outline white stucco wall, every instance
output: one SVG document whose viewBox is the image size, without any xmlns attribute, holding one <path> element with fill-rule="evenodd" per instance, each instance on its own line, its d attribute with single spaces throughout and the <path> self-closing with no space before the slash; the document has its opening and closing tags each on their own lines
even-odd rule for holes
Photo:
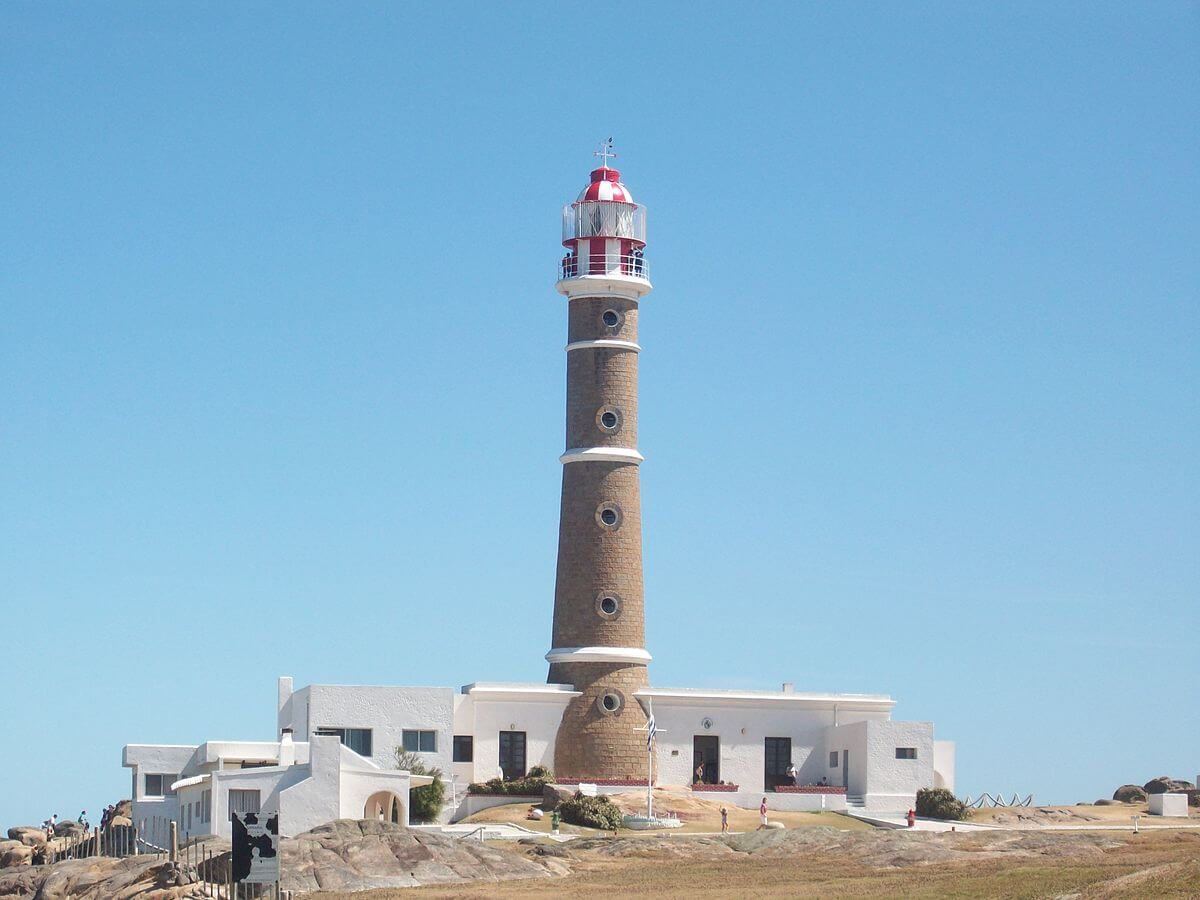
<svg viewBox="0 0 1200 900">
<path fill-rule="evenodd" d="M 437 734 L 437 748 L 435 752 L 421 754 L 426 763 L 446 771 L 451 771 L 454 692 L 452 688 L 328 685 L 312 685 L 291 694 L 281 713 L 280 727 L 292 727 L 297 741 L 308 740 L 318 728 L 368 728 L 372 730 L 372 760 L 382 769 L 394 768 L 394 749 L 402 744 L 404 730 L 434 730 Z"/>
<path fill-rule="evenodd" d="M 553 770 L 555 745 L 558 728 L 569 697 L 554 697 L 541 701 L 533 702 L 504 699 L 483 699 L 477 696 L 473 705 L 473 713 L 474 755 L 471 780 L 481 782 L 499 776 L 499 732 L 504 731 L 521 731 L 526 733 L 526 768 L 541 765 Z"/>
<path fill-rule="evenodd" d="M 695 736 L 710 735 L 719 738 L 719 778 L 751 792 L 762 792 L 765 779 L 765 737 L 784 737 L 792 739 L 792 763 L 797 766 L 799 783 L 815 783 L 828 773 L 825 756 L 825 734 L 835 718 L 832 705 L 821 706 L 781 694 L 765 694 L 760 697 L 729 699 L 711 695 L 679 698 L 653 696 L 653 709 L 659 729 L 657 747 L 660 785 L 686 785 L 691 783 L 693 771 L 693 741 Z M 838 721 L 887 721 L 888 711 L 851 709 L 838 709 Z M 711 729 L 704 729 L 704 719 L 712 719 Z"/>
<path fill-rule="evenodd" d="M 933 744 L 934 762 L 934 782 L 932 786 L 955 791 L 956 765 L 956 742 L 944 740 L 935 740 Z"/>
</svg>

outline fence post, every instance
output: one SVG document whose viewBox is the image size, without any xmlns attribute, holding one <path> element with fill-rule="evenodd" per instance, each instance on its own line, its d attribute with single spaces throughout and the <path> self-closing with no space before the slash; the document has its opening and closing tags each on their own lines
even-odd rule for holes
<svg viewBox="0 0 1200 900">
<path fill-rule="evenodd" d="M 169 827 L 169 862 L 177 862 L 178 858 L 178 833 L 176 821 L 171 820 Z"/>
</svg>

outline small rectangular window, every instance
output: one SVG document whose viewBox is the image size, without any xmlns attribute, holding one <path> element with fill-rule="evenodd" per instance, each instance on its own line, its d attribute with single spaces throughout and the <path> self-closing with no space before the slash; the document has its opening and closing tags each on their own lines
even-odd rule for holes
<svg viewBox="0 0 1200 900">
<path fill-rule="evenodd" d="M 897 747 L 895 753 L 896 759 L 917 759 L 917 752 L 916 748 L 906 747 Z"/>
<path fill-rule="evenodd" d="M 453 762 L 461 762 L 466 763 L 473 762 L 473 736 L 454 735 L 453 738 Z"/>
<path fill-rule="evenodd" d="M 430 730 L 406 730 L 402 731 L 402 739 L 404 750 L 408 752 L 436 752 L 436 731 Z"/>
<path fill-rule="evenodd" d="M 150 797 L 172 796 L 175 792 L 171 789 L 171 785 L 178 779 L 178 774 L 156 773 L 144 775 L 144 795 Z"/>
<path fill-rule="evenodd" d="M 373 749 L 372 729 L 363 728 L 318 727 L 315 734 L 337 736 L 343 745 L 363 757 L 371 757 Z"/>
<path fill-rule="evenodd" d="M 837 768 L 839 764 L 838 759 L 839 755 L 837 751 L 831 751 L 829 754 L 829 768 Z"/>
<path fill-rule="evenodd" d="M 259 790 L 245 790 L 231 789 L 228 793 L 228 801 L 230 821 L 233 821 L 234 813 L 259 813 L 260 794 Z"/>
</svg>

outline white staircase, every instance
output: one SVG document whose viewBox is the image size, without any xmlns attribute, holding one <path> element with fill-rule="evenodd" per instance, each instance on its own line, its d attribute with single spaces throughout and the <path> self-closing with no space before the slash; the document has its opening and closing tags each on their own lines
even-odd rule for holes
<svg viewBox="0 0 1200 900">
<path fill-rule="evenodd" d="M 859 795 L 846 795 L 846 803 L 847 809 L 865 809 L 865 800 L 863 796 Z"/>
</svg>

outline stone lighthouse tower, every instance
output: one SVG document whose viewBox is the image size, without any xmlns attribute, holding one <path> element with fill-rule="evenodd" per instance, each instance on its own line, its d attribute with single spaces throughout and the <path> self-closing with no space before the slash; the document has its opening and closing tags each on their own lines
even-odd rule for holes
<svg viewBox="0 0 1200 900">
<path fill-rule="evenodd" d="M 638 302 L 651 290 L 645 258 L 645 208 L 635 203 L 618 170 L 608 167 L 611 139 L 596 153 L 602 160 L 576 201 L 563 208 L 563 256 L 556 288 L 568 301 L 566 449 L 560 458 L 563 469 L 557 570 L 549 682 L 572 685 L 581 694 L 568 704 L 556 737 L 555 774 L 586 779 L 646 778 L 646 769 L 645 712 L 633 694 L 648 683 L 645 644 L 639 470 L 643 458 L 637 448 L 638 402 Z"/>
</svg>

